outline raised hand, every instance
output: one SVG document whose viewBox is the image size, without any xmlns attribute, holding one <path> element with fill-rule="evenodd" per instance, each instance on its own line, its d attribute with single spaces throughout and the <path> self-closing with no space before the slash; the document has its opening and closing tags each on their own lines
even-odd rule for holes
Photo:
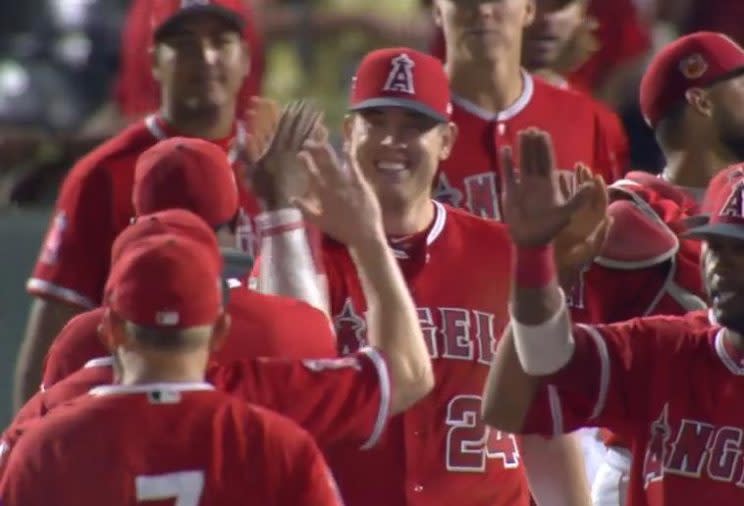
<svg viewBox="0 0 744 506">
<path fill-rule="evenodd" d="M 252 119 L 252 132 L 246 141 L 246 158 L 250 161 L 249 177 L 253 190 L 268 210 L 291 206 L 291 198 L 304 194 L 307 189 L 307 176 L 298 163 L 297 156 L 306 140 L 323 136 L 325 128 L 320 124 L 322 117 L 320 110 L 309 102 L 302 100 L 290 103 L 280 113 L 276 103 L 266 99 L 257 99 L 254 103 L 254 110 L 248 114 Z"/>
<path fill-rule="evenodd" d="M 357 165 L 347 158 L 345 164 L 341 162 L 331 146 L 326 142 L 307 140 L 299 157 L 309 178 L 309 194 L 294 198 L 293 202 L 303 213 L 306 219 L 316 225 L 325 233 L 352 248 L 362 248 L 368 244 L 385 240 L 380 207 L 377 197 Z"/>
<path fill-rule="evenodd" d="M 555 248 L 556 260 L 560 271 L 578 272 L 595 258 L 600 252 L 610 226 L 610 220 L 607 214 L 608 196 L 606 185 L 602 177 L 591 173 L 588 167 L 582 164 L 577 164 L 575 171 L 570 173 L 573 177 L 573 185 L 560 185 L 561 198 L 565 201 L 570 199 L 576 188 L 589 187 L 590 193 L 583 205 L 574 212 L 569 223 L 555 239 Z"/>
<path fill-rule="evenodd" d="M 517 246 L 529 247 L 545 245 L 555 240 L 570 223 L 576 212 L 592 198 L 594 183 L 584 183 L 565 199 L 561 198 L 558 190 L 559 180 L 555 166 L 551 139 L 547 133 L 536 129 L 529 129 L 519 133 L 519 142 L 521 165 L 519 175 L 517 175 L 511 149 L 507 147 L 502 150 L 501 158 L 504 175 L 504 221 L 509 227 L 512 239 Z"/>
</svg>

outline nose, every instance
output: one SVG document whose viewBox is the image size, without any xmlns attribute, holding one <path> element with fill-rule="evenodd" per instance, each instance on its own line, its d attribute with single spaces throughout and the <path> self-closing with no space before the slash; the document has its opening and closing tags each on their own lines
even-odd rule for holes
<svg viewBox="0 0 744 506">
<path fill-rule="evenodd" d="M 205 38 L 200 41 L 199 54 L 203 62 L 209 65 L 213 65 L 217 62 L 219 55 L 218 49 L 215 45 L 211 40 Z"/>
</svg>

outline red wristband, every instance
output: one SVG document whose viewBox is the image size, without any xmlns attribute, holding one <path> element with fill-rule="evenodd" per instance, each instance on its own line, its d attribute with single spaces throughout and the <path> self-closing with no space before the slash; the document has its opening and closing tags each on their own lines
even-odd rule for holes
<svg viewBox="0 0 744 506">
<path fill-rule="evenodd" d="M 287 232 L 304 228 L 304 221 L 296 221 L 298 222 L 293 222 L 260 229 L 260 235 L 266 237 L 264 236 L 269 236 L 280 235 Z"/>
<path fill-rule="evenodd" d="M 515 247 L 515 254 L 514 279 L 516 284 L 521 287 L 528 288 L 544 288 L 556 278 L 556 271 L 554 257 L 554 249 L 551 243 L 547 245 L 534 247 Z"/>
</svg>

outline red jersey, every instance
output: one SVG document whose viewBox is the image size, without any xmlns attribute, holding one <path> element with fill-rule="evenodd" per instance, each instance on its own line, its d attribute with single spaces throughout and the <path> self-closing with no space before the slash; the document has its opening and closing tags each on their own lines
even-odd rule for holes
<svg viewBox="0 0 744 506">
<path fill-rule="evenodd" d="M 546 378 L 547 390 L 537 397 L 523 431 L 550 434 L 569 432 L 584 425 L 600 425 L 630 437 L 633 458 L 628 505 L 633 506 L 654 506 L 692 504 L 741 504 L 744 500 L 744 462 L 741 457 L 744 427 L 744 407 L 740 401 L 744 380 L 743 357 L 728 348 L 724 330 L 714 325 L 692 324 L 688 318 L 658 316 L 605 326 L 574 326 L 576 350 L 570 363 L 559 372 Z"/>
<path fill-rule="evenodd" d="M 262 294 L 241 285 L 230 289 L 227 310 L 231 317 L 230 331 L 222 347 L 212 353 L 212 359 L 219 363 L 228 363 L 235 360 L 259 357 L 304 358 L 320 358 L 336 356 L 336 341 L 331 324 L 325 314 L 310 305 L 292 298 Z M 104 308 L 98 308 L 76 316 L 68 322 L 54 341 L 46 357 L 42 385 L 48 388 L 76 371 L 91 359 L 107 355 L 108 351 L 99 338 L 97 331 L 104 312 Z"/>
<path fill-rule="evenodd" d="M 625 64 L 643 56 L 651 47 L 651 36 L 648 24 L 641 19 L 633 0 L 592 0 L 589 4 L 588 15 L 595 18 L 599 22 L 599 27 L 596 33 L 600 45 L 599 50 L 595 53 L 569 77 L 571 84 L 577 88 L 591 93 L 602 86 L 605 80 L 612 71 Z"/>
<path fill-rule="evenodd" d="M 134 215 L 132 197 L 135 163 L 140 154 L 161 140 L 175 135 L 159 117 L 152 115 L 128 128 L 96 149 L 76 163 L 62 185 L 48 232 L 32 275 L 27 284 L 28 291 L 36 296 L 56 299 L 85 308 L 91 308 L 99 305 L 109 268 L 111 246 L 118 233 L 127 226 Z M 253 216 L 260 210 L 255 199 L 244 186 L 239 184 L 242 216 Z M 233 136 L 216 143 L 224 148 L 232 159 L 236 159 L 236 153 L 232 146 L 243 141 L 244 129 L 239 123 Z M 252 238 L 250 220 L 245 220 L 238 232 L 247 251 Z M 244 180 L 236 167 L 238 181 Z"/>
<path fill-rule="evenodd" d="M 469 211 L 481 217 L 501 219 L 499 151 L 506 146 L 517 146 L 518 132 L 534 126 L 547 131 L 552 137 L 556 163 L 559 169 L 572 170 L 577 162 L 583 162 L 596 172 L 602 174 L 608 183 L 620 176 L 609 145 L 609 141 L 593 101 L 571 90 L 562 90 L 524 72 L 524 90 L 521 97 L 508 109 L 497 114 L 492 114 L 461 98 L 453 97 L 453 121 L 458 125 L 459 133 L 450 157 L 440 164 L 440 173 L 434 189 L 434 195 L 437 200 Z M 519 167 L 518 149 L 514 149 L 516 163 Z"/>
<path fill-rule="evenodd" d="M 160 107 L 160 89 L 152 75 L 150 50 L 152 43 L 152 34 L 150 9 L 154 0 L 135 0 L 131 4 L 122 32 L 121 57 L 120 71 L 115 84 L 115 98 L 121 112 L 129 118 L 137 119 Z M 250 52 L 250 72 L 245 80 L 239 96 L 238 107 L 239 111 L 245 110 L 251 96 L 259 95 L 265 67 L 265 59 L 263 43 L 260 32 L 255 25 L 255 16 L 250 2 L 246 0 L 244 17 L 245 21 L 244 37 Z"/>
<path fill-rule="evenodd" d="M 374 446 L 385 429 L 390 414 L 391 384 L 386 362 L 383 356 L 372 348 L 364 348 L 357 353 L 343 358 L 294 360 L 278 359 L 259 359 L 235 361 L 225 365 L 211 363 L 205 376 L 217 389 L 249 402 L 278 412 L 294 421 L 310 432 L 321 446 L 328 446 L 341 441 L 349 445 L 365 448 Z M 94 387 L 111 384 L 114 380 L 111 357 L 101 357 L 90 361 L 82 368 L 49 388 L 40 391 L 24 405 L 0 440 L 5 449 L 14 447 L 19 438 L 43 417 L 63 404 L 84 394 Z"/>
<path fill-rule="evenodd" d="M 405 412 L 391 419 L 388 430 L 374 449 L 364 452 L 346 445 L 324 450 L 346 501 L 353 505 L 428 506 L 466 504 L 470 506 L 529 505 L 529 493 L 515 438 L 510 434 L 488 430 L 480 421 L 481 394 L 495 346 L 507 320 L 507 298 L 509 293 L 511 244 L 504 225 L 484 219 L 436 203 L 435 219 L 429 230 L 406 240 L 393 242 L 417 309 L 432 360 L 436 383 L 431 393 Z M 354 265 L 345 247 L 329 241 L 324 246 L 331 306 L 341 353 L 355 351 L 366 342 L 364 313 L 366 304 Z"/>
<path fill-rule="evenodd" d="M 54 504 L 60 506 L 128 505 L 169 500 L 184 506 L 221 506 L 246 504 L 328 506 L 341 504 L 336 489 L 322 456 L 310 436 L 290 421 L 278 415 L 232 398 L 203 383 L 157 384 L 130 386 L 103 386 L 59 409 L 28 431 L 11 453 L 0 486 L 0 496 L 5 506 L 29 506 Z"/>
<path fill-rule="evenodd" d="M 698 205 L 691 197 L 664 180 L 645 173 L 631 172 L 628 176 L 610 187 L 611 202 L 609 212 L 615 219 L 603 251 L 582 277 L 569 296 L 569 303 L 574 321 L 584 323 L 613 323 L 637 317 L 659 314 L 682 315 L 689 311 L 706 307 L 706 297 L 700 273 L 700 241 L 678 237 L 684 228 L 683 221 L 699 212 Z"/>
</svg>

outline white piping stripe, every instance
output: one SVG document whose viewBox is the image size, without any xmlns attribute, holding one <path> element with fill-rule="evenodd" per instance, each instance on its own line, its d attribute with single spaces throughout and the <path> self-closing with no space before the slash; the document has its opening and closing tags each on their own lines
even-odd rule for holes
<svg viewBox="0 0 744 506">
<path fill-rule="evenodd" d="M 30 278 L 27 282 L 26 289 L 31 292 L 39 292 L 43 294 L 59 298 L 63 300 L 88 309 L 96 308 L 96 304 L 90 299 L 69 288 L 62 287 L 41 279 L 35 278 Z"/>
<path fill-rule="evenodd" d="M 578 326 L 587 332 L 594 340 L 600 360 L 600 374 L 599 389 L 594 409 L 589 419 L 592 420 L 597 418 L 604 410 L 608 394 L 610 377 L 610 369 L 609 354 L 607 345 L 599 331 L 595 328 L 587 325 L 579 324 Z"/>
<path fill-rule="evenodd" d="M 214 390 L 213 386 L 207 383 L 201 382 L 192 382 L 190 383 L 155 383 L 132 385 L 107 385 L 95 387 L 89 391 L 89 394 L 95 396 L 120 395 L 125 394 L 146 393 L 154 391 L 188 392 L 193 391 L 209 391 Z"/>
<path fill-rule="evenodd" d="M 113 366 L 114 362 L 113 357 L 110 356 L 106 357 L 101 357 L 95 358 L 90 360 L 84 364 L 83 368 L 106 367 Z"/>
<path fill-rule="evenodd" d="M 168 136 L 158 124 L 157 121 L 157 114 L 151 114 L 145 118 L 145 125 L 148 130 L 152 136 L 159 140 L 164 140 L 168 138 Z"/>
<path fill-rule="evenodd" d="M 444 229 L 446 221 L 447 213 L 446 208 L 440 203 L 434 200 L 432 202 L 434 203 L 436 216 L 435 217 L 434 223 L 427 237 L 427 246 L 430 246 L 441 234 Z"/>
<path fill-rule="evenodd" d="M 495 114 L 480 107 L 474 103 L 464 98 L 454 95 L 451 100 L 466 111 L 487 121 L 495 121 L 502 122 L 507 121 L 515 117 L 527 107 L 531 101 L 534 94 L 534 79 L 527 71 L 521 70 L 524 86 L 522 93 L 518 99 L 509 107 Z"/>
<path fill-rule="evenodd" d="M 557 387 L 551 384 L 548 387 L 548 395 L 551 414 L 553 425 L 553 435 L 558 436 L 564 434 L 564 427 L 561 402 L 559 393 Z"/>
<path fill-rule="evenodd" d="M 715 340 L 715 348 L 719 357 L 727 369 L 733 374 L 739 376 L 744 376 L 744 367 L 743 367 L 736 363 L 726 350 L 724 342 L 725 336 L 725 329 L 721 328 L 716 335 Z"/>
<path fill-rule="evenodd" d="M 361 447 L 362 450 L 368 450 L 375 446 L 383 433 L 390 415 L 391 399 L 391 383 L 387 363 L 379 351 L 371 347 L 360 348 L 360 353 L 365 354 L 372 362 L 378 374 L 380 389 L 380 406 L 377 418 L 374 425 L 373 430 L 368 440 Z"/>
</svg>

